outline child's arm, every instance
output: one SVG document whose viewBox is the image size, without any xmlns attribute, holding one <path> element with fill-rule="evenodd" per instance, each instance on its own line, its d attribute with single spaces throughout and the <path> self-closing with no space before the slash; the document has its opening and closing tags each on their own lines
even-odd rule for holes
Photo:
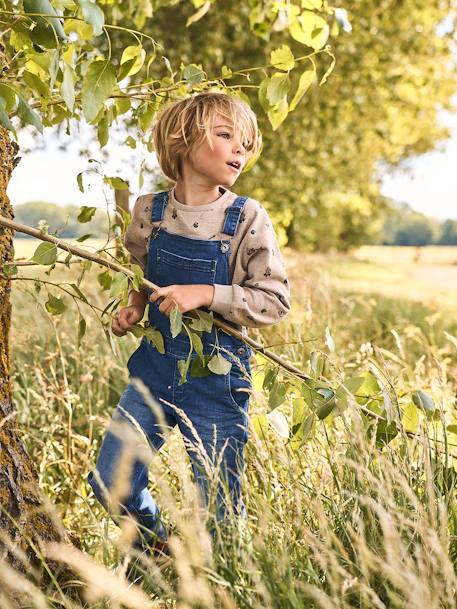
<svg viewBox="0 0 457 609">
<path fill-rule="evenodd" d="M 227 319 L 243 326 L 260 327 L 275 324 L 282 320 L 290 310 L 290 288 L 274 229 L 267 213 L 261 204 L 249 198 L 243 211 L 244 221 L 239 227 L 243 232 L 237 251 L 232 253 L 235 258 L 231 285 L 216 284 L 213 298 L 210 309 L 221 314 Z"/>
</svg>

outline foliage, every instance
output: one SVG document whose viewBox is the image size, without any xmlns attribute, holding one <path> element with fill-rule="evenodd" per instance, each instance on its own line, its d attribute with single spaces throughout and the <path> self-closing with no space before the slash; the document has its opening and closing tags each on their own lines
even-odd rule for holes
<svg viewBox="0 0 457 609">
<path fill-rule="evenodd" d="M 457 245 L 457 221 L 449 219 L 441 221 L 416 211 L 409 205 L 405 203 L 401 204 L 397 204 L 391 203 L 381 233 L 381 238 L 379 242 L 385 245 L 423 246 L 432 244 L 445 245 Z"/>
</svg>

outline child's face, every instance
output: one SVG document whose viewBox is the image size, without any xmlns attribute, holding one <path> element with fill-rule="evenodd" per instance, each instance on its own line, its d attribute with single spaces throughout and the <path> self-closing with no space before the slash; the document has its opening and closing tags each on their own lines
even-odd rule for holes
<svg viewBox="0 0 457 609">
<path fill-rule="evenodd" d="M 193 177 L 199 181 L 203 180 L 207 183 L 213 185 L 224 185 L 228 187 L 232 186 L 240 174 L 246 162 L 246 151 L 241 141 L 241 137 L 238 131 L 234 129 L 233 123 L 226 117 L 216 114 L 214 126 L 209 136 L 212 145 L 212 149 L 207 139 L 199 146 L 193 150 L 183 164 L 186 177 Z M 235 163 L 236 167 L 229 163 Z"/>
</svg>

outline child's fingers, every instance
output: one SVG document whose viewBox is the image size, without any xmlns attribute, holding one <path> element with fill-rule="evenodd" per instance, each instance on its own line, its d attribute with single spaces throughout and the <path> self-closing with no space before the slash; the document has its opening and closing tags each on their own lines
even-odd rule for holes
<svg viewBox="0 0 457 609">
<path fill-rule="evenodd" d="M 111 325 L 113 333 L 118 336 L 122 336 L 125 335 L 126 332 L 122 329 L 117 318 L 114 318 L 112 321 Z"/>
<path fill-rule="evenodd" d="M 172 295 L 169 295 L 164 298 L 162 302 L 159 306 L 159 311 L 166 315 L 170 314 L 172 309 L 176 306 L 176 302 L 174 300 L 171 296 Z"/>
<path fill-rule="evenodd" d="M 159 288 L 150 293 L 149 300 L 151 302 L 156 302 L 160 305 L 163 301 L 166 296 L 166 292 L 165 289 Z"/>
</svg>

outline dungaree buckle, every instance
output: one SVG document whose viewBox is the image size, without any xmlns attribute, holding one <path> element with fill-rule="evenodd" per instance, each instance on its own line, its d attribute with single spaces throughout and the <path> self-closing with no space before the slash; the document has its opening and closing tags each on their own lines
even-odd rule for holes
<svg viewBox="0 0 457 609">
<path fill-rule="evenodd" d="M 221 252 L 224 253 L 228 252 L 230 247 L 230 242 L 226 242 L 222 241 L 220 247 Z"/>
</svg>

